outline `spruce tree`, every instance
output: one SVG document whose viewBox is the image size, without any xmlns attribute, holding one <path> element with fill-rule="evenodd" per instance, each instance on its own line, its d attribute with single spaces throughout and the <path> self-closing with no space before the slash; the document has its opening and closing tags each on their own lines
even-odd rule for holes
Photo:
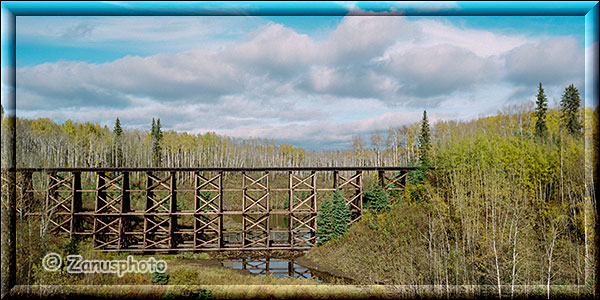
<svg viewBox="0 0 600 300">
<path fill-rule="evenodd" d="M 547 98 L 542 87 L 541 81 L 539 84 L 537 97 L 536 104 L 537 106 L 535 112 L 537 119 L 535 125 L 535 135 L 538 137 L 545 138 L 547 135 L 547 128 L 545 119 L 547 112 Z"/>
<path fill-rule="evenodd" d="M 581 132 L 582 125 L 578 117 L 581 101 L 578 89 L 571 83 L 565 90 L 562 96 L 560 104 L 561 118 L 561 127 L 565 129 L 570 133 L 575 135 Z"/>
<path fill-rule="evenodd" d="M 333 208 L 331 201 L 327 200 L 321 203 L 318 214 L 316 218 L 317 226 L 317 244 L 321 245 L 333 238 L 334 234 Z"/>
<path fill-rule="evenodd" d="M 116 149 L 116 167 L 122 167 L 123 162 L 122 141 L 122 132 L 123 132 L 119 118 L 117 117 L 113 131 L 115 138 L 114 145 Z"/>
<path fill-rule="evenodd" d="M 333 194 L 333 199 L 328 199 L 321 203 L 318 214 L 316 218 L 317 224 L 317 244 L 320 245 L 328 241 L 342 236 L 347 230 L 351 215 L 348 206 L 339 191 L 335 191 Z"/>
<path fill-rule="evenodd" d="M 161 143 L 163 135 L 161 130 L 160 119 L 159 119 L 155 122 L 154 118 L 153 117 L 152 124 L 152 128 L 151 133 L 153 145 L 153 163 L 155 167 L 160 167 L 161 165 L 161 160 L 162 154 Z"/>
<path fill-rule="evenodd" d="M 351 214 L 345 200 L 342 196 L 340 192 L 336 190 L 333 194 L 333 199 L 332 204 L 333 208 L 334 230 L 334 237 L 336 238 L 341 236 L 346 232 L 348 228 L 348 224 L 350 220 Z"/>
<path fill-rule="evenodd" d="M 430 144 L 430 129 L 429 125 L 426 111 L 424 111 L 422 120 L 421 125 L 420 134 L 418 137 L 418 143 L 419 159 L 417 163 L 417 170 L 410 172 L 408 178 L 411 183 L 420 184 L 424 182 L 426 176 L 426 172 L 431 166 L 429 157 L 431 145 Z"/>
<path fill-rule="evenodd" d="M 364 191 L 363 194 L 364 201 L 366 208 L 376 214 L 378 214 L 388 209 L 390 205 L 390 198 L 389 193 L 385 191 L 381 185 L 377 184 L 373 184 L 369 189 Z"/>
<path fill-rule="evenodd" d="M 420 134 L 418 138 L 419 148 L 419 164 L 425 166 L 429 166 L 429 162 L 430 140 L 430 130 L 426 110 L 424 110 L 421 126 Z"/>
</svg>

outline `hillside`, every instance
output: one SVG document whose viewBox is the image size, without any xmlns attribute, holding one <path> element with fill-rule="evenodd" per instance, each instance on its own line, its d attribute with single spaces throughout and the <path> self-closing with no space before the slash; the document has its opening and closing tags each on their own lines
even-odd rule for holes
<svg viewBox="0 0 600 300">
<path fill-rule="evenodd" d="M 584 151 L 584 136 L 591 150 L 598 145 L 597 133 L 592 136 L 592 129 L 598 126 L 598 110 L 585 109 L 585 135 L 572 136 L 559 129 L 559 111 L 550 110 L 547 119 L 549 135 L 545 140 L 533 136 L 533 117 L 528 114 L 502 114 L 466 122 L 443 122 L 435 124 L 432 146 L 432 164 L 437 168 L 428 172 L 428 179 L 423 183 L 412 183 L 402 194 L 392 198 L 393 203 L 388 211 L 380 214 L 367 214 L 342 237 L 310 250 L 306 256 L 309 260 L 341 272 L 361 284 L 504 285 L 581 285 L 591 283 L 596 252 L 594 229 L 596 225 L 595 202 L 592 176 L 597 154 Z"/>
</svg>

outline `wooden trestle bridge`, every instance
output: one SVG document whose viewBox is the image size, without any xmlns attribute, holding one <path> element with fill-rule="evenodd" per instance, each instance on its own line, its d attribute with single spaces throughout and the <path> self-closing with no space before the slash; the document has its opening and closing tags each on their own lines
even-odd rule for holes
<svg viewBox="0 0 600 300">
<path fill-rule="evenodd" d="M 339 190 L 351 211 L 351 222 L 359 221 L 363 212 L 363 179 L 366 173 L 376 176 L 379 183 L 386 190 L 399 190 L 404 188 L 408 171 L 413 167 L 272 167 L 266 168 L 20 168 L 2 171 L 2 198 L 12 195 L 17 199 L 4 202 L 15 206 L 16 217 L 34 218 L 46 226 L 46 232 L 61 233 L 71 237 L 86 236 L 93 238 L 94 249 L 106 251 L 158 252 L 234 250 L 306 249 L 316 244 L 318 201 L 331 196 L 332 191 Z M 12 186 L 14 192 L 6 193 Z"/>
</svg>

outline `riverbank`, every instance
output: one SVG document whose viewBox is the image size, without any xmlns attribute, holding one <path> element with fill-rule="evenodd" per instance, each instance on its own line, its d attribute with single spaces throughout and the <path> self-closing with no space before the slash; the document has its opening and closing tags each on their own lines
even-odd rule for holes
<svg viewBox="0 0 600 300">
<path fill-rule="evenodd" d="M 334 284 L 353 284 L 358 281 L 348 273 L 331 266 L 319 264 L 309 259 L 304 255 L 296 258 L 295 261 L 299 264 L 311 270 L 315 276 L 317 276 L 327 283 Z"/>
</svg>

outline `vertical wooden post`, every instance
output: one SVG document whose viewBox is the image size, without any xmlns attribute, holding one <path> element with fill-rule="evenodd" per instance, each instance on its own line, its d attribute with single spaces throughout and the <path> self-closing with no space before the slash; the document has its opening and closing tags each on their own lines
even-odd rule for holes
<svg viewBox="0 0 600 300">
<path fill-rule="evenodd" d="M 265 271 L 265 275 L 269 275 L 270 273 L 270 258 L 266 258 Z"/>
<path fill-rule="evenodd" d="M 130 201 L 129 172 L 125 171 L 126 172 L 122 172 L 121 200 L 121 210 L 119 236 L 118 245 L 119 249 L 124 248 L 128 246 L 128 241 L 126 238 L 126 232 L 128 232 L 130 227 L 129 220 L 126 215 L 131 210 Z"/>
<path fill-rule="evenodd" d="M 223 234 L 223 186 L 223 171 L 219 171 L 219 194 L 218 198 L 219 204 L 219 216 L 218 214 L 219 220 L 219 248 L 223 248 L 224 247 Z"/>
<path fill-rule="evenodd" d="M 363 213 L 363 196 L 362 191 L 363 193 L 362 180 L 362 170 L 357 170 L 356 173 L 356 185 L 358 185 L 358 188 L 356 189 L 356 193 L 358 196 L 356 199 L 359 209 L 359 217 L 362 217 Z"/>
<path fill-rule="evenodd" d="M 82 207 L 81 180 L 81 172 L 76 171 L 72 173 L 73 177 L 72 184 L 72 195 L 71 212 L 70 235 L 71 240 L 74 234 L 78 233 L 80 227 L 79 216 L 76 214 L 81 211 Z"/>
<path fill-rule="evenodd" d="M 289 182 L 288 187 L 289 191 L 288 198 L 288 210 L 287 214 L 288 220 L 288 236 L 290 245 L 293 249 L 294 245 L 293 226 L 293 224 L 292 226 L 293 220 L 292 216 L 293 206 L 293 176 L 292 171 L 289 171 Z"/>
<path fill-rule="evenodd" d="M 311 198 L 312 196 L 311 204 L 312 211 L 316 213 L 318 208 L 316 198 L 317 189 L 316 182 L 316 173 L 313 169 L 313 171 L 311 171 Z"/>
<path fill-rule="evenodd" d="M 99 235 L 98 228 L 100 227 L 98 223 L 98 218 L 100 218 L 99 211 L 101 209 L 106 198 L 106 194 L 104 190 L 105 178 L 104 180 L 105 173 L 101 171 L 96 171 L 96 191 L 95 204 L 94 223 L 93 242 L 94 248 L 99 240 Z"/>
<path fill-rule="evenodd" d="M 333 189 L 337 189 L 338 187 L 338 179 L 339 173 L 338 175 L 338 170 L 334 170 L 333 173 Z"/>
<path fill-rule="evenodd" d="M 316 184 L 316 173 L 313 169 L 313 171 L 311 171 L 311 195 L 312 199 L 311 202 L 311 206 L 312 210 L 311 215 L 313 218 L 311 224 L 314 229 L 311 233 L 311 239 L 313 244 L 316 244 L 316 234 L 317 226 L 316 217 L 318 209 L 317 207 L 316 190 L 317 189 Z"/>
<path fill-rule="evenodd" d="M 246 209 L 246 195 L 247 191 L 246 182 L 246 176 L 245 172 L 242 172 L 242 234 L 242 249 L 246 244 L 246 213 L 245 215 Z"/>
<path fill-rule="evenodd" d="M 97 171 L 96 193 L 96 197 L 95 210 L 97 213 L 99 209 L 103 206 L 101 202 L 106 202 L 106 194 L 104 184 L 105 186 L 105 172 L 101 171 Z"/>
<path fill-rule="evenodd" d="M 245 212 L 246 210 L 246 176 L 244 171 L 242 171 L 242 212 Z"/>
<path fill-rule="evenodd" d="M 270 174 L 267 170 L 266 173 L 266 194 L 267 192 L 266 201 L 266 212 L 267 216 L 266 221 L 266 232 L 267 236 L 266 241 L 266 247 L 269 248 L 270 246 L 270 200 L 270 191 L 269 180 Z"/>
<path fill-rule="evenodd" d="M 147 172 L 146 181 L 146 192 L 145 190 L 146 206 L 145 211 L 148 212 L 148 211 L 153 205 L 153 200 L 154 194 L 151 187 L 152 187 L 152 182 L 151 175 L 152 177 L 152 172 Z"/>
<path fill-rule="evenodd" d="M 200 206 L 199 193 L 200 180 L 199 179 L 199 173 L 200 172 L 196 171 L 193 173 L 194 179 L 194 213 L 193 217 L 194 221 L 193 245 L 193 248 L 196 249 L 198 244 L 197 242 L 198 238 L 198 229 L 200 226 L 198 219 L 197 221 Z"/>
<path fill-rule="evenodd" d="M 175 235 L 175 232 L 177 228 L 177 208 L 176 185 L 176 172 L 172 171 L 170 173 L 170 209 L 169 216 L 170 220 L 169 235 L 169 248 L 172 249 L 176 248 L 177 243 Z"/>
<path fill-rule="evenodd" d="M 144 215 L 144 230 L 143 245 L 143 249 L 147 249 L 148 241 L 150 233 L 149 230 L 151 224 L 149 224 L 149 220 L 154 221 L 153 214 L 149 211 L 153 204 L 153 197 L 154 195 L 152 189 L 152 178 L 151 180 L 152 172 L 147 171 L 146 174 L 146 186 L 145 193 L 146 203 Z"/>
<path fill-rule="evenodd" d="M 379 170 L 378 173 L 378 177 L 381 187 L 385 190 L 384 172 L 383 170 Z"/>
<path fill-rule="evenodd" d="M 48 189 L 47 193 L 48 201 L 47 201 L 51 208 L 53 206 L 50 202 L 50 200 L 55 201 L 58 195 L 57 189 L 56 185 L 58 181 L 56 179 L 57 173 L 54 171 L 50 171 L 52 172 L 48 172 Z M 46 215 L 47 214 L 51 212 L 45 211 Z M 48 209 L 48 207 L 45 208 Z"/>
<path fill-rule="evenodd" d="M 122 181 L 122 186 L 121 190 L 122 196 L 122 201 L 121 212 L 123 213 L 127 213 L 131 211 L 130 198 L 130 179 L 129 172 L 126 171 L 122 173 L 123 178 Z"/>
</svg>

